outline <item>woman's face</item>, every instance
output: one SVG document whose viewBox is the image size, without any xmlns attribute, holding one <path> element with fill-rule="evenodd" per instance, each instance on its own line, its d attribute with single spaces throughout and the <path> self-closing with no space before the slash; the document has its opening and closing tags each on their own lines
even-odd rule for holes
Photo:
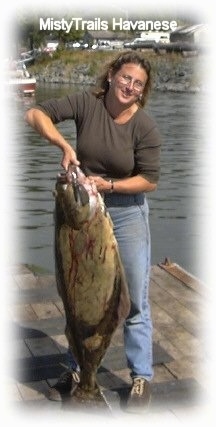
<svg viewBox="0 0 216 427">
<path fill-rule="evenodd" d="M 126 106 L 131 105 L 139 99 L 140 95 L 142 95 L 144 88 L 148 78 L 146 71 L 140 66 L 132 63 L 123 64 L 120 70 L 115 73 L 116 74 L 109 73 L 110 87 L 109 91 L 121 104 L 125 104 Z"/>
</svg>

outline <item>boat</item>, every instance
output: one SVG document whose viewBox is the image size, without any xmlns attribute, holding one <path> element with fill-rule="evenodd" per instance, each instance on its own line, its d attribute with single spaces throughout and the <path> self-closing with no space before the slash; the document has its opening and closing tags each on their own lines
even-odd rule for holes
<svg viewBox="0 0 216 427">
<path fill-rule="evenodd" d="M 14 60 L 13 64 L 8 71 L 8 75 L 6 81 L 6 85 L 9 86 L 9 90 L 23 96 L 31 96 L 35 94 L 36 86 L 36 79 L 35 77 L 30 75 L 24 63 L 19 63 L 19 61 L 15 62 Z"/>
</svg>

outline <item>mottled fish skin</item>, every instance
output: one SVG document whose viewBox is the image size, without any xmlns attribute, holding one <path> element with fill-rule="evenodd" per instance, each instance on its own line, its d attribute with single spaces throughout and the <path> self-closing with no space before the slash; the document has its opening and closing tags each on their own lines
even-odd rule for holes
<svg viewBox="0 0 216 427">
<path fill-rule="evenodd" d="M 81 370 L 80 377 L 80 383 L 74 393 L 81 399 L 93 399 L 99 391 L 96 380 L 97 370 L 111 341 L 112 336 L 120 321 L 128 316 L 130 303 L 127 284 L 119 254 L 118 247 L 113 231 L 113 225 L 110 217 L 105 208 L 102 198 L 96 189 L 82 173 L 80 169 L 76 167 L 73 179 L 66 175 L 64 180 L 59 177 L 56 184 L 55 197 L 55 257 L 57 286 L 64 305 L 66 317 L 66 335 Z M 74 179 L 83 192 L 87 192 L 88 197 L 80 197 L 74 194 Z"/>
</svg>

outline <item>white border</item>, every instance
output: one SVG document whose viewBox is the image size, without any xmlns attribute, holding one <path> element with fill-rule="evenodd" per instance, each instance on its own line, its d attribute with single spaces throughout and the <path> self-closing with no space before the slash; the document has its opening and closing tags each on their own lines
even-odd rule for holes
<svg viewBox="0 0 216 427">
<path fill-rule="evenodd" d="M 209 196 L 208 211 L 206 217 L 206 226 L 203 243 L 203 253 L 206 258 L 205 261 L 209 275 L 208 280 L 211 287 L 212 302 L 206 315 L 210 324 L 208 342 L 210 353 L 208 369 L 210 378 L 209 383 L 209 388 L 212 392 L 212 398 L 206 411 L 200 412 L 199 408 L 185 419 L 184 425 L 196 425 L 198 421 L 211 427 L 214 419 L 214 410 L 215 374 L 214 370 L 215 352 L 214 346 L 215 332 L 214 282 L 215 276 L 215 180 L 216 157 L 215 143 L 215 117 L 214 108 L 215 86 L 214 82 L 216 78 L 214 54 L 214 45 L 211 52 L 206 67 L 205 77 L 211 90 L 209 94 L 208 105 L 206 106 L 209 126 L 209 135 L 205 135 L 206 153 L 208 153 L 206 161 L 209 165 L 209 176 L 203 177 L 209 185 Z M 178 14 L 198 15 L 210 25 L 212 41 L 215 39 L 215 20 L 212 1 L 198 2 L 194 0 L 166 1 L 162 0 L 140 1 L 136 0 L 130 1 L 126 0 L 112 1 L 103 7 L 99 1 L 92 0 L 88 1 L 79 0 L 79 10 L 88 11 L 96 16 L 103 11 L 112 10 L 115 16 L 115 10 L 119 10 L 132 12 L 141 10 L 146 12 L 157 11 L 159 15 L 167 11 L 169 16 Z M 10 182 L 10 130 L 11 125 L 7 120 L 7 110 L 4 103 L 1 109 L 1 153 L 0 157 L 1 185 L 1 244 L 0 248 L 1 264 L 1 312 L 5 313 L 5 302 L 7 298 L 6 288 L 8 280 L 5 267 L 10 256 L 10 247 L 14 244 L 10 240 L 10 223 L 8 219 L 13 210 L 11 203 L 8 182 Z M 1 417 L 7 423 L 11 422 L 15 424 L 19 422 L 23 425 L 43 425 L 47 427 L 47 423 L 54 425 L 70 425 L 76 422 L 97 425 L 119 424 L 120 422 L 141 421 L 134 416 L 130 419 L 123 416 L 118 419 L 110 419 L 106 418 L 81 416 L 77 417 L 73 414 L 68 413 L 57 415 L 55 411 L 47 417 L 45 413 L 27 414 L 14 412 L 5 399 L 4 368 L 4 358 L 2 359 L 0 376 L 1 392 Z M 29 10 L 29 14 L 36 8 L 59 10 L 54 5 L 54 0 L 36 0 L 32 2 L 25 0 L 17 0 L 15 4 L 7 3 L 2 11 L 0 31 L 1 39 L 1 58 L 6 57 L 9 41 L 7 36 L 11 18 L 20 9 Z M 158 419 L 142 419 L 146 425 L 160 425 L 164 421 L 171 426 L 175 425 L 173 419 L 169 419 L 168 414 L 160 414 Z M 1 325 L 1 345 L 3 354 L 5 346 L 4 341 L 7 334 L 3 318 Z M 64 7 L 74 10 L 71 0 L 62 0 L 58 6 L 62 13 Z M 3 79 L 1 74 L 0 84 L 3 85 Z"/>
</svg>

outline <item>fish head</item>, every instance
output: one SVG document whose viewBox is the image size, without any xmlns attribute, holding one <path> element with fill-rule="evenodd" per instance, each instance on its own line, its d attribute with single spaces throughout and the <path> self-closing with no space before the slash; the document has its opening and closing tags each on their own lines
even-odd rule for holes
<svg viewBox="0 0 216 427">
<path fill-rule="evenodd" d="M 57 180 L 55 190 L 54 192 L 56 204 L 55 214 L 56 216 L 56 220 L 62 224 L 65 224 L 75 229 L 80 229 L 85 222 L 89 219 L 91 213 L 90 204 L 90 195 L 86 188 L 78 177 L 75 166 L 73 169 L 69 169 L 67 172 L 59 173 L 57 176 Z"/>
</svg>

